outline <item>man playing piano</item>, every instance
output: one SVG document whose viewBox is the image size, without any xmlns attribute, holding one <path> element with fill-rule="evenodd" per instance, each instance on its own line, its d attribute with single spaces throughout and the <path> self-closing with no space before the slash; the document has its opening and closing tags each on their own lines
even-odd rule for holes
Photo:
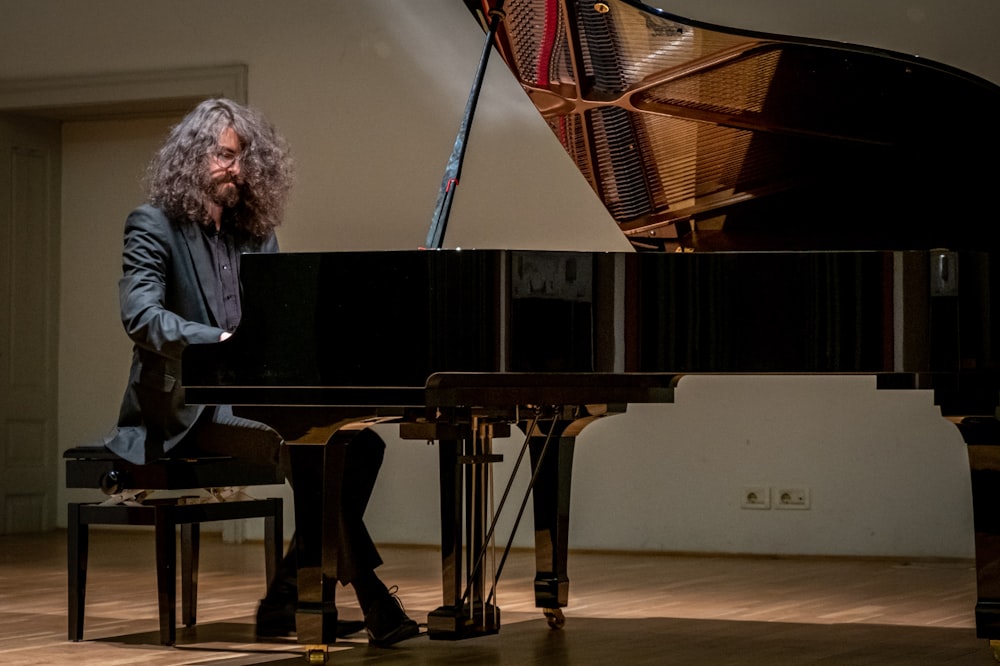
<svg viewBox="0 0 1000 666">
<path fill-rule="evenodd" d="M 266 425 L 234 416 L 230 406 L 186 405 L 180 377 L 182 351 L 188 344 L 220 342 L 235 333 L 241 318 L 239 270 L 241 252 L 277 252 L 274 228 L 279 224 L 292 182 L 292 166 L 286 143 L 269 122 L 256 111 L 222 98 L 204 101 L 175 127 L 149 165 L 146 182 L 148 202 L 128 215 L 124 231 L 123 274 L 119 284 L 122 323 L 134 344 L 130 375 L 116 427 L 104 444 L 119 456 L 138 464 L 169 455 L 224 455 L 281 465 L 291 484 L 287 454 L 279 434 Z M 341 583 L 353 587 L 365 616 L 364 624 L 372 644 L 384 646 L 418 635 L 418 627 L 374 572 L 382 561 L 362 519 L 381 464 L 385 445 L 375 433 L 367 431 L 348 446 L 342 503 L 343 511 L 338 569 Z M 297 597 L 297 573 L 294 540 L 257 611 L 257 633 L 261 636 L 285 636 L 294 632 Z M 344 622 L 338 634 L 362 629 Z"/>
</svg>

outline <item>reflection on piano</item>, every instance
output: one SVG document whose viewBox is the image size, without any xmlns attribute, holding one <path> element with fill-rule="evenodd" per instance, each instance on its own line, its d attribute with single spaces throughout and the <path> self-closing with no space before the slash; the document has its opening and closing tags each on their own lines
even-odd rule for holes
<svg viewBox="0 0 1000 666">
<path fill-rule="evenodd" d="M 336 523 L 322 518 L 333 510 L 343 442 L 371 423 L 398 422 L 403 437 L 439 441 L 444 604 L 428 618 L 431 638 L 460 637 L 499 630 L 499 617 L 480 567 L 480 545 L 492 538 L 492 525 L 480 515 L 484 471 L 492 458 L 491 437 L 521 426 L 536 476 L 532 496 L 536 535 L 536 600 L 557 627 L 567 599 L 567 533 L 573 445 L 582 428 L 596 418 L 622 412 L 629 402 L 669 402 L 678 376 L 694 373 L 860 373 L 876 375 L 879 388 L 930 388 L 944 417 L 955 421 L 967 443 L 973 480 L 979 601 L 975 609 L 978 636 L 1000 640 L 1000 517 L 998 379 L 993 312 L 1000 312 L 1000 275 L 989 224 L 998 134 L 989 115 L 1000 106 L 1000 87 L 945 65 L 875 49 L 742 32 L 698 24 L 631 1 L 590 2 L 523 0 L 510 3 L 496 36 L 496 48 L 637 252 L 629 253 L 457 250 L 248 255 L 243 259 L 244 321 L 228 343 L 188 348 L 183 377 L 190 402 L 224 402 L 279 429 L 314 483 L 296 483 L 295 508 L 301 546 L 299 641 L 332 644 L 336 615 L 334 598 Z M 491 2 L 465 1 L 484 24 Z"/>
</svg>

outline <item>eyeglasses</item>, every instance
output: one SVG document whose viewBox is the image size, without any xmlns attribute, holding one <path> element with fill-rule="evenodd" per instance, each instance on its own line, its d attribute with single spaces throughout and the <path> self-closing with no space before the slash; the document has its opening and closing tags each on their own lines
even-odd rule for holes
<svg viewBox="0 0 1000 666">
<path fill-rule="evenodd" d="M 212 154 L 215 159 L 220 166 L 225 169 L 232 168 L 242 157 L 242 153 L 233 150 L 229 148 L 221 147 L 215 150 Z"/>
</svg>

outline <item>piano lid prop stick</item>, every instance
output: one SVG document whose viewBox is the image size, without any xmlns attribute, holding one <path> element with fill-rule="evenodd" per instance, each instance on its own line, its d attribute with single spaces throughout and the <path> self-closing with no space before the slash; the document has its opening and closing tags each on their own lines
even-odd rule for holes
<svg viewBox="0 0 1000 666">
<path fill-rule="evenodd" d="M 498 0 L 497 4 L 489 13 L 491 18 L 479 65 L 451 156 L 446 167 L 432 221 L 426 239 L 424 249 L 441 249 L 443 242 L 454 194 L 459 182 L 468 137 L 490 53 L 493 47 L 493 42 L 501 20 L 505 17 L 502 8 L 504 0 Z"/>
</svg>

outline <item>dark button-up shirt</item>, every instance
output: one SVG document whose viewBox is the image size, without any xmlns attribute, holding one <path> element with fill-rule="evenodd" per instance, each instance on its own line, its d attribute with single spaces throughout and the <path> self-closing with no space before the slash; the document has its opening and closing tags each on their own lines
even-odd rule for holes
<svg viewBox="0 0 1000 666">
<path fill-rule="evenodd" d="M 208 290 L 210 294 L 214 294 L 217 300 L 211 305 L 214 312 L 219 313 L 220 319 L 217 323 L 220 328 L 231 332 L 235 331 L 241 320 L 241 309 L 239 275 L 239 254 L 236 249 L 232 234 L 224 226 L 218 233 L 212 226 L 203 226 L 204 237 L 212 258 L 214 274 L 216 281 L 216 290 Z"/>
</svg>

